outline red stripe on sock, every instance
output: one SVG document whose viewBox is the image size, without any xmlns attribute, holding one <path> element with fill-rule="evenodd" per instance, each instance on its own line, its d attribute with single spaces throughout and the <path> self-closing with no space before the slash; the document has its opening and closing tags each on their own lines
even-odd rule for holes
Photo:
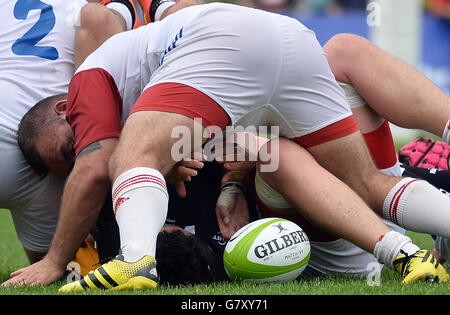
<svg viewBox="0 0 450 315">
<path fill-rule="evenodd" d="M 389 212 L 389 216 L 391 221 L 398 225 L 397 211 L 399 202 L 402 195 L 408 186 L 412 183 L 416 181 L 418 181 L 421 179 L 414 179 L 407 183 L 402 185 L 397 191 L 394 195 L 390 203 Z"/>
<path fill-rule="evenodd" d="M 155 183 L 161 186 L 165 189 L 166 189 L 166 187 L 164 183 L 159 179 L 155 177 L 151 176 L 139 175 L 141 176 L 137 176 L 125 181 L 122 183 L 117 187 L 116 188 L 113 193 L 113 199 L 117 197 L 117 195 L 123 190 L 121 189 L 125 187 L 123 186 L 127 186 L 127 187 L 134 182 L 147 179 L 156 181 L 155 182 Z"/>
<path fill-rule="evenodd" d="M 154 183 L 160 186 L 165 190 L 167 190 L 165 183 L 159 178 L 152 175 L 137 175 L 123 182 L 117 187 L 116 188 L 113 193 L 113 200 L 115 199 L 122 190 L 132 185 L 144 182 L 149 182 Z"/>
<path fill-rule="evenodd" d="M 132 177 L 128 179 L 123 182 L 117 187 L 116 187 L 115 191 L 116 191 L 121 188 L 122 185 L 126 184 L 126 183 L 131 181 L 140 179 L 145 178 L 151 178 L 157 181 L 162 185 L 165 186 L 165 182 L 159 178 L 155 176 L 151 175 L 138 175 L 133 177 Z"/>
</svg>

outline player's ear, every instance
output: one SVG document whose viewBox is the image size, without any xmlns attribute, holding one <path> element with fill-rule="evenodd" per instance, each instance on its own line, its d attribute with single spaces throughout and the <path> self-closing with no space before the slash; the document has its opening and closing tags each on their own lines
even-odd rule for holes
<svg viewBox="0 0 450 315">
<path fill-rule="evenodd" d="M 64 100 L 60 100 L 55 103 L 54 107 L 54 111 L 60 116 L 65 116 L 62 118 L 65 118 L 66 111 L 67 101 L 65 98 Z"/>
</svg>

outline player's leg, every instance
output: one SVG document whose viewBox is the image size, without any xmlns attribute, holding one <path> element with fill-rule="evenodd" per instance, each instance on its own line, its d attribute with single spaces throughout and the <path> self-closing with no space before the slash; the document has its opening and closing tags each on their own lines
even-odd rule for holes
<svg viewBox="0 0 450 315">
<path fill-rule="evenodd" d="M 366 143 L 373 160 L 380 172 L 386 175 L 396 176 L 401 177 L 401 169 L 398 161 L 394 142 L 388 121 L 376 113 L 357 92 L 351 85 L 340 82 L 338 82 L 343 89 L 347 100 L 351 106 L 352 112 Z"/>
<path fill-rule="evenodd" d="M 389 121 L 402 127 L 426 130 L 444 139 L 448 144 L 450 141 L 450 134 L 448 130 L 448 124 L 450 117 L 450 99 L 443 92 L 424 76 L 409 65 L 392 55 L 378 48 L 362 37 L 350 34 L 340 34 L 332 38 L 324 47 L 332 70 L 338 80 L 352 85 L 374 110 Z"/>
<path fill-rule="evenodd" d="M 189 145 L 184 153 L 185 157 L 190 155 L 194 148 L 189 144 L 193 143 L 194 130 L 199 127 L 202 131 L 203 126 L 194 126 L 199 123 L 188 117 L 172 113 L 153 111 L 140 111 L 132 114 L 128 119 L 124 127 L 119 144 L 110 162 L 114 209 L 120 232 L 121 252 L 125 262 L 135 262 L 140 260 L 144 257 L 155 257 L 157 236 L 165 222 L 169 198 L 166 185 L 165 177 L 178 161 L 172 155 L 172 149 L 177 141 L 186 141 Z M 172 132 L 182 129 L 188 133 L 183 135 L 186 139 L 172 138 Z M 151 134 L 148 130 L 151 125 Z"/>
<path fill-rule="evenodd" d="M 168 196 L 166 189 L 165 179 L 175 164 L 185 157 L 190 157 L 195 148 L 200 148 L 208 136 L 208 131 L 204 130 L 204 126 L 219 126 L 222 130 L 231 122 L 227 113 L 212 99 L 199 91 L 185 85 L 173 83 L 162 83 L 147 88 L 139 98 L 124 126 L 119 143 L 110 161 L 110 175 L 113 186 L 113 204 L 120 230 L 122 252 L 126 260 L 132 261 L 145 255 L 154 255 L 157 234 L 161 228 L 166 216 Z M 136 222 L 130 214 L 135 211 L 139 212 L 143 217 L 141 222 L 153 221 L 158 222 L 153 230 L 144 225 L 141 232 L 136 226 Z M 143 237 L 139 233 L 149 233 L 153 236 Z M 123 204 L 118 200 L 124 200 Z M 139 245 L 144 241 L 144 245 Z"/>
<path fill-rule="evenodd" d="M 353 189 L 374 210 L 381 215 L 386 208 L 387 217 L 396 223 L 406 228 L 410 225 L 403 215 L 406 209 L 414 209 L 413 212 L 432 213 L 436 207 L 449 208 L 448 200 L 444 200 L 440 193 L 429 184 L 385 176 L 379 172 L 372 159 L 342 90 L 338 88 L 326 58 L 313 35 L 302 31 L 292 21 L 286 20 L 286 24 L 291 23 L 291 28 L 286 28 L 283 34 L 285 66 L 282 70 L 277 92 L 273 99 L 275 104 L 279 104 L 277 108 L 288 122 L 295 133 L 295 141 L 305 147 L 322 166 Z M 442 234 L 447 235 L 450 231 L 443 223 L 436 226 L 422 225 L 420 232 Z M 388 244 L 390 238 L 383 237 L 383 241 L 376 244 Z M 394 246 L 383 252 L 396 251 Z M 297 42 L 288 41 L 289 38 L 297 38 Z M 415 215 L 407 217 L 421 217 Z M 450 218 L 443 221 L 448 222 Z"/>
<path fill-rule="evenodd" d="M 367 204 L 379 214 L 405 228 L 421 232 L 446 236 L 450 235 L 450 229 L 442 223 L 450 221 L 450 213 L 441 210 L 450 208 L 449 202 L 436 188 L 424 181 L 419 181 L 409 178 L 404 179 L 386 176 L 380 173 L 374 163 L 348 103 L 342 90 L 337 85 L 326 58 L 312 35 L 292 28 L 287 38 L 296 37 L 298 42 L 285 42 L 285 57 L 290 64 L 283 69 L 278 92 L 274 102 L 280 104 L 278 108 L 295 131 L 295 141 L 310 151 L 319 163 L 358 193 Z M 441 219 L 431 222 L 422 219 L 425 213 L 430 217 L 435 216 Z M 303 69 L 296 72 L 290 69 Z"/>
<path fill-rule="evenodd" d="M 95 272 L 76 282 L 63 286 L 60 290 L 64 292 L 69 291 L 83 291 L 88 288 L 127 289 L 135 289 L 139 288 L 152 289 L 156 287 L 158 282 L 156 268 L 156 243 L 158 234 L 164 224 L 167 215 L 168 205 L 168 193 L 164 176 L 168 173 L 175 163 L 170 154 L 172 145 L 176 140 L 171 138 L 172 130 L 177 127 L 182 126 L 193 130 L 194 121 L 181 115 L 154 111 L 139 111 L 129 117 L 123 129 L 119 143 L 110 160 L 111 177 L 113 185 L 112 190 L 112 201 L 114 214 L 118 225 L 120 238 L 120 255 L 100 267 L 102 272 Z M 113 280 L 106 283 L 102 280 L 106 277 Z"/>
<path fill-rule="evenodd" d="M 190 157 L 196 146 L 200 147 L 207 136 L 203 139 L 205 125 L 223 128 L 230 123 L 230 118 L 220 106 L 207 96 L 192 88 L 181 84 L 163 83 L 145 89 L 135 105 L 123 128 L 120 140 L 110 160 L 110 177 L 113 184 L 112 189 L 113 208 L 119 229 L 120 236 L 121 256 L 102 266 L 104 272 L 115 281 L 115 285 L 106 287 L 117 289 L 142 288 L 154 288 L 157 284 L 156 270 L 155 266 L 156 242 L 158 234 L 165 222 L 169 198 L 166 185 L 166 177 L 175 165 L 183 157 Z M 83 290 L 87 287 L 95 288 L 87 277 L 80 281 L 63 287 L 62 291 Z M 95 279 L 101 281 L 100 275 L 94 273 Z M 194 119 L 202 118 L 203 125 Z"/>
<path fill-rule="evenodd" d="M 383 205 L 383 215 L 386 219 L 411 230 L 420 231 L 427 231 L 434 230 L 444 234 L 445 228 L 442 223 L 449 219 L 448 208 L 448 201 L 444 199 L 438 190 L 433 188 L 431 184 L 425 181 L 416 181 L 413 177 L 403 179 L 404 189 L 405 192 L 399 195 L 398 200 L 395 196 L 398 190 L 394 187 L 387 196 Z M 341 84 L 352 108 L 354 116 L 358 123 L 375 164 L 383 174 L 401 177 L 401 171 L 397 159 L 394 144 L 388 123 L 372 110 L 355 90 L 349 85 L 345 84 Z M 430 193 L 435 203 L 433 209 L 422 206 L 426 201 Z M 432 212 L 425 212 L 424 209 L 431 209 Z M 400 206 L 395 206 L 396 202 Z"/>
<path fill-rule="evenodd" d="M 373 252 L 375 245 L 379 238 L 390 230 L 364 202 L 358 195 L 340 180 L 318 164 L 310 153 L 292 141 L 282 138 L 278 140 L 273 140 L 266 144 L 267 148 L 262 148 L 261 151 L 275 154 L 274 150 L 278 150 L 279 166 L 275 172 L 268 172 L 260 171 L 259 175 L 264 181 L 283 195 L 308 220 L 320 227 L 353 242 L 369 252 Z M 260 159 L 259 165 L 264 164 Z"/>
<path fill-rule="evenodd" d="M 322 274 L 332 274 L 339 272 L 348 275 L 366 274 L 371 270 L 369 264 L 376 262 L 376 258 L 369 252 L 333 234 L 327 229 L 320 228 L 322 219 L 320 214 L 323 206 L 328 214 L 327 220 L 334 221 L 333 217 L 341 212 L 341 207 L 345 207 L 344 203 L 339 202 L 339 196 L 334 193 L 326 193 L 328 189 L 340 189 L 341 182 L 337 188 L 333 186 L 333 182 L 337 183 L 339 180 L 322 168 L 306 150 L 288 139 L 280 138 L 279 149 L 282 153 L 279 162 L 279 167 L 274 173 L 258 172 L 262 160 L 258 161 L 255 179 L 255 190 L 258 208 L 263 217 L 282 217 L 297 223 L 306 233 L 311 242 L 312 255 L 308 266 Z M 371 212 L 358 196 L 352 200 L 355 204 L 362 204 L 363 210 Z M 347 207 L 343 211 L 350 212 L 355 210 Z M 291 201 L 287 201 L 285 196 L 291 196 Z M 374 234 L 381 232 L 375 228 Z M 296 190 L 292 187 L 301 187 Z M 291 206 L 296 202 L 296 207 Z M 359 226 L 359 221 L 354 223 Z M 305 219 L 305 213 L 309 218 Z M 375 220 L 378 226 L 379 221 Z M 322 187 L 324 182 L 326 187 Z M 337 220 L 341 220 L 340 215 Z"/>
</svg>

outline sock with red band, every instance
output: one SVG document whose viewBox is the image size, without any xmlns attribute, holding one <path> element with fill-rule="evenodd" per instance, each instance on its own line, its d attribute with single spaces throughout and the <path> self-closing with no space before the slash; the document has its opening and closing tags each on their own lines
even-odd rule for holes
<svg viewBox="0 0 450 315">
<path fill-rule="evenodd" d="M 450 237 L 450 230 L 448 222 L 450 222 L 450 199 L 437 189 L 426 181 L 407 177 L 398 182 L 389 192 L 384 202 L 383 211 L 383 217 L 406 229 L 418 232 L 444 236 L 445 237 Z"/>
<path fill-rule="evenodd" d="M 134 262 L 140 259 L 145 255 L 149 255 L 155 257 L 157 236 L 164 224 L 167 215 L 168 205 L 168 194 L 164 178 L 159 171 L 150 168 L 138 167 L 129 170 L 121 174 L 114 183 L 112 192 L 113 196 L 113 207 L 120 233 L 121 251 L 125 261 L 130 262 Z"/>
<path fill-rule="evenodd" d="M 388 121 L 385 121 L 379 128 L 373 131 L 363 134 L 363 135 L 372 157 L 377 167 L 383 174 L 393 176 L 401 176 L 402 171 L 398 162 L 394 143 L 392 135 Z"/>
</svg>

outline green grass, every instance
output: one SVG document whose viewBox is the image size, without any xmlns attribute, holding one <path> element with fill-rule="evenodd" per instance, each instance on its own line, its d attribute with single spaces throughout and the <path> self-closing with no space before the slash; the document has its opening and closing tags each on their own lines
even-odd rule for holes
<svg viewBox="0 0 450 315">
<path fill-rule="evenodd" d="M 179 296 L 230 295 L 236 297 L 248 295 L 256 296 L 275 295 L 448 295 L 450 291 L 450 284 L 441 284 L 419 283 L 405 286 L 400 283 L 400 276 L 391 270 L 385 269 L 381 273 L 380 286 L 369 286 L 364 278 L 351 278 L 340 276 L 295 282 L 263 284 L 235 283 L 219 283 L 212 285 L 205 285 L 170 287 L 161 287 L 151 291 L 128 291 L 115 293 L 107 291 L 89 291 L 81 295 L 110 295 L 114 294 L 127 295 L 166 295 Z M 0 258 L 0 282 L 7 280 L 11 272 L 28 264 L 26 256 L 16 236 L 9 211 L 0 210 Z M 54 284 L 45 286 L 0 287 L 0 295 L 58 295 L 58 288 L 64 284 L 64 279 Z M 429 235 L 414 233 L 408 233 L 419 247 L 432 249 L 432 242 Z"/>
</svg>

